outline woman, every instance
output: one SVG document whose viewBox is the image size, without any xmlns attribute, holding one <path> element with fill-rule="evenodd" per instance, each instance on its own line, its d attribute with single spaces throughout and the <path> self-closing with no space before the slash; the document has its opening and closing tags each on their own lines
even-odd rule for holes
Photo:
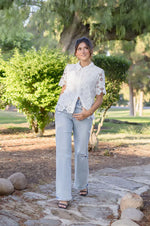
<svg viewBox="0 0 150 226">
<path fill-rule="evenodd" d="M 92 123 L 93 118 L 93 114 L 99 107 L 102 104 L 103 96 L 106 93 L 105 88 L 105 78 L 103 69 L 96 66 L 94 64 L 91 60 L 91 58 L 93 51 L 92 45 L 89 39 L 84 37 L 77 40 L 75 46 L 75 55 L 79 61 L 77 64 L 68 64 L 65 69 L 60 81 L 59 84 L 62 88 L 61 94 L 58 101 L 56 108 L 55 118 L 56 128 L 56 196 L 59 201 L 57 207 L 67 209 L 69 202 L 72 198 L 71 191 L 71 156 L 72 150 L 71 143 L 72 131 L 74 135 L 75 159 L 75 176 L 74 187 L 80 191 L 79 195 L 86 196 L 88 193 L 88 175 L 89 171 L 88 160 L 88 145 Z"/>
</svg>

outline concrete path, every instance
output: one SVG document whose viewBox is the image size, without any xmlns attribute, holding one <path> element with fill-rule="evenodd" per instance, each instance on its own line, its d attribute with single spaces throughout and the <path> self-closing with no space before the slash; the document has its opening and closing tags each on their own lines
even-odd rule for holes
<svg viewBox="0 0 150 226">
<path fill-rule="evenodd" d="M 0 226 L 24 226 L 58 226 L 60 225 L 65 226 L 69 225 L 70 226 L 92 226 L 96 225 L 105 226 L 109 226 L 111 219 L 112 214 L 116 219 L 118 216 L 118 211 L 120 199 L 123 196 L 129 191 L 134 192 L 140 195 L 142 193 L 149 189 L 150 189 L 150 164 L 148 165 L 137 166 L 129 167 L 125 167 L 118 169 L 106 168 L 102 170 L 97 171 L 91 174 L 89 178 L 89 195 L 86 197 L 82 197 L 78 195 L 77 191 L 73 191 L 73 201 L 70 207 L 66 210 L 61 209 L 57 208 L 57 204 L 55 198 L 55 182 L 48 184 L 39 185 L 35 188 L 35 192 L 30 192 L 29 190 L 25 190 L 21 192 L 16 192 L 15 195 L 11 195 L 6 197 L 0 197 Z"/>
</svg>

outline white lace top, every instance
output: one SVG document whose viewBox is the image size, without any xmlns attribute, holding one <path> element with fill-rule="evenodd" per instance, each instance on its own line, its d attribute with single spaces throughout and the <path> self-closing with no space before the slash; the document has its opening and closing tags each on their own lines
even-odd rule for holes
<svg viewBox="0 0 150 226">
<path fill-rule="evenodd" d="M 85 109 L 90 109 L 94 102 L 95 97 L 96 95 L 100 95 L 101 93 L 106 94 L 105 85 L 105 79 L 104 70 L 98 67 L 92 62 L 87 66 L 83 67 L 81 66 L 79 62 L 76 64 L 69 64 L 67 65 L 61 78 L 59 84 L 61 86 L 66 85 L 66 89 L 64 91 L 60 96 L 56 107 L 56 110 L 61 111 L 65 110 L 69 113 L 73 113 L 75 108 L 76 103 L 78 98 L 79 97 L 82 104 Z"/>
</svg>

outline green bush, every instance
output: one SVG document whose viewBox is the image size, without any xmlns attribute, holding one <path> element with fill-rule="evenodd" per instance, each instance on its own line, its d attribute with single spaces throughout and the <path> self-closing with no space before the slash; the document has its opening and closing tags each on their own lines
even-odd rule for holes
<svg viewBox="0 0 150 226">
<path fill-rule="evenodd" d="M 58 83 L 63 72 L 65 66 L 68 60 L 68 57 L 60 51 L 54 50 L 50 50 L 42 49 L 38 51 L 34 50 L 27 51 L 25 55 L 21 54 L 16 50 L 14 55 L 6 65 L 5 70 L 5 76 L 7 77 L 2 80 L 7 88 L 4 96 L 14 105 L 21 111 L 24 112 L 30 125 L 37 133 L 39 128 L 41 133 L 43 133 L 45 127 L 50 121 L 50 112 L 54 112 L 55 106 L 59 97 L 60 89 L 58 86 Z"/>
<path fill-rule="evenodd" d="M 98 55 L 97 55 L 93 57 L 93 62 L 99 67 L 103 68 L 105 72 L 105 80 L 106 90 L 107 94 L 103 96 L 103 102 L 99 109 L 100 113 L 103 111 L 101 118 L 99 114 L 97 114 L 98 116 L 94 121 L 90 137 L 89 148 L 89 150 L 92 150 L 96 148 L 98 141 L 97 142 L 97 137 L 100 131 L 104 121 L 106 114 L 107 110 L 119 100 L 119 94 L 121 87 L 122 82 L 126 81 L 127 72 L 130 66 L 130 62 L 125 59 L 112 56 Z"/>
<path fill-rule="evenodd" d="M 3 95 L 5 91 L 5 87 L 6 88 L 4 84 L 2 83 L 3 79 L 5 76 L 5 64 L 6 64 L 4 60 L 2 58 L 0 54 L 0 109 L 4 109 L 6 107 L 7 103 L 7 102 L 4 98 L 3 100 Z"/>
<path fill-rule="evenodd" d="M 124 82 L 125 81 L 127 76 L 127 72 L 130 66 L 130 61 L 126 60 L 126 59 L 113 56 L 97 55 L 93 57 L 93 59 L 94 63 L 99 67 L 103 68 L 105 72 L 105 77 L 106 89 L 107 95 L 104 96 L 102 106 L 101 104 L 100 110 L 104 110 L 107 108 L 109 108 L 119 100 L 119 94 L 122 82 Z"/>
</svg>

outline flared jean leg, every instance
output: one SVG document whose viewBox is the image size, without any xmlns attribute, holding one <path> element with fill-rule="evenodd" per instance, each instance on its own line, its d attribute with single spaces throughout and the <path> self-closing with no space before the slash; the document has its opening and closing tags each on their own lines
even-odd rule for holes
<svg viewBox="0 0 150 226">
<path fill-rule="evenodd" d="M 71 190 L 72 183 L 71 178 L 71 157 L 72 151 L 71 140 L 73 124 L 71 117 L 69 117 L 69 114 L 62 112 L 56 112 L 55 116 L 56 132 L 56 197 L 59 201 L 60 200 L 68 201 L 72 199 Z"/>
<path fill-rule="evenodd" d="M 74 122 L 74 136 L 75 154 L 75 176 L 74 187 L 79 190 L 84 189 L 88 186 L 89 165 L 88 162 L 88 145 L 90 134 L 92 123 L 92 119 L 90 118 L 86 118 L 85 120 L 79 121 L 75 119 L 73 120 Z"/>
</svg>

